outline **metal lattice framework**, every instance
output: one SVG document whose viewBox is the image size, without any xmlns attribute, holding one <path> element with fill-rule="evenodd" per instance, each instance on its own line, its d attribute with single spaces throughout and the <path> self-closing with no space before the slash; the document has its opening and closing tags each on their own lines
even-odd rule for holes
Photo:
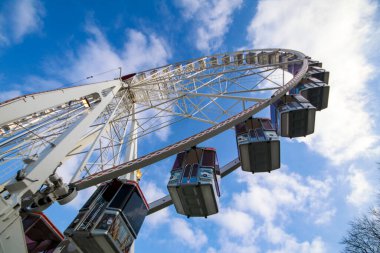
<svg viewBox="0 0 380 253">
<path fill-rule="evenodd" d="M 284 95 L 306 75 L 309 59 L 297 51 L 281 49 L 264 49 L 260 50 L 249 50 L 203 57 L 123 76 L 114 80 L 27 95 L 0 103 L 0 182 L 3 194 L 9 198 L 3 197 L 0 207 L 1 215 L 18 205 L 17 210 L 37 201 L 49 194 L 51 202 L 57 200 L 66 203 L 66 199 L 71 193 L 138 170 L 200 143 L 218 134 L 231 128 L 270 105 Z M 147 138 L 160 138 L 159 134 L 185 123 L 198 122 L 193 135 L 184 137 L 179 141 L 139 157 L 131 156 L 131 146 L 137 151 L 137 143 Z M 60 182 L 59 188 L 52 177 L 61 166 L 65 166 L 71 159 L 72 178 L 67 182 Z M 151 213 L 170 204 L 170 199 L 165 198 L 151 204 Z M 224 176 L 239 166 L 239 160 L 234 160 L 224 168 Z M 49 206 L 50 202 L 37 207 L 41 210 Z M 291 72 L 295 75 L 289 74 L 288 69 L 298 69 Z M 14 214 L 14 221 L 18 216 Z"/>
</svg>

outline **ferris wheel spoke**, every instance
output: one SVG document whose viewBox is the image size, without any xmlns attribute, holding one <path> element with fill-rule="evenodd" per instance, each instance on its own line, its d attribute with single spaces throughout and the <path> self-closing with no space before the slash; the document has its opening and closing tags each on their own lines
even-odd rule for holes
<svg viewBox="0 0 380 253">
<path fill-rule="evenodd" d="M 266 99 L 258 98 L 253 98 L 249 96 L 241 97 L 243 96 L 228 96 L 229 92 L 227 92 L 220 94 L 202 93 L 184 93 L 180 92 L 179 94 L 182 94 L 187 96 L 188 97 L 207 97 L 212 98 L 229 99 L 240 100 L 240 101 L 244 100 L 245 101 L 260 102 Z M 247 91 L 243 91 L 239 93 L 248 92 L 253 92 L 248 90 Z"/>
<path fill-rule="evenodd" d="M 194 113 L 190 114 L 183 111 L 181 112 L 176 112 L 173 110 L 169 110 L 161 108 L 155 108 L 155 110 L 159 110 L 168 113 L 168 115 L 155 116 L 155 118 L 163 118 L 171 116 L 176 116 L 181 117 L 185 119 L 189 119 L 194 120 L 205 123 L 212 124 L 217 124 L 217 122 L 203 119 L 201 118 L 195 117 Z M 152 119 L 152 117 L 146 117 L 142 119 Z M 182 107 L 177 107 L 180 108 Z"/>
</svg>

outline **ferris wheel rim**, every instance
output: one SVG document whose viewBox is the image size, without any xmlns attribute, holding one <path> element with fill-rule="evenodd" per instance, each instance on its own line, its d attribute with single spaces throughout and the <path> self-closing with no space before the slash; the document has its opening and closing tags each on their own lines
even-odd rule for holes
<svg viewBox="0 0 380 253">
<path fill-rule="evenodd" d="M 279 99 L 291 89 L 296 86 L 306 73 L 308 69 L 308 58 L 302 53 L 298 51 L 288 49 L 270 48 L 264 49 L 244 50 L 231 53 L 246 52 L 281 51 L 288 53 L 291 53 L 297 56 L 299 61 L 302 61 L 302 66 L 298 73 L 289 81 L 281 87 L 277 89 L 271 97 L 259 102 L 248 108 L 205 130 L 165 147 L 149 153 L 136 159 L 123 163 L 107 169 L 94 173 L 72 183 L 71 186 L 76 188 L 77 190 L 81 190 L 105 181 L 115 178 L 124 174 L 132 172 L 166 158 L 190 147 L 194 146 L 223 132 L 260 111 Z M 175 63 L 152 69 L 140 72 L 138 73 L 144 73 L 155 70 L 160 70 L 168 66 L 172 66 L 179 63 Z M 181 62 L 182 63 L 187 63 L 214 56 L 214 55 L 197 58 Z M 216 55 L 224 55 L 229 53 L 224 53 Z"/>
</svg>

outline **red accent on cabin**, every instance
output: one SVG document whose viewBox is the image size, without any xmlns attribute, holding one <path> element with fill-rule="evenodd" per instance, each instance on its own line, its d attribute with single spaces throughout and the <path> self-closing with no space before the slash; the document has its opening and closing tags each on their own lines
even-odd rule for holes
<svg viewBox="0 0 380 253">
<path fill-rule="evenodd" d="M 22 220 L 28 252 L 45 252 L 49 253 L 54 251 L 59 244 L 64 238 L 62 234 L 47 217 L 42 213 L 31 213 L 24 216 Z"/>
<path fill-rule="evenodd" d="M 121 80 L 124 81 L 125 81 L 131 78 L 137 74 L 135 73 L 131 73 L 133 74 L 128 74 L 121 77 Z"/>
</svg>

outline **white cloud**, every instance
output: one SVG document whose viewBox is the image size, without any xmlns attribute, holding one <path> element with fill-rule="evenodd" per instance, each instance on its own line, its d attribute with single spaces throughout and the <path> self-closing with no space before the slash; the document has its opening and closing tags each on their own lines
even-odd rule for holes
<svg viewBox="0 0 380 253">
<path fill-rule="evenodd" d="M 164 40 L 153 33 L 148 36 L 146 36 L 142 33 L 136 30 L 129 29 L 127 32 L 128 41 L 124 45 L 124 50 L 122 54 L 122 57 L 125 63 L 126 69 L 131 72 L 140 71 L 151 68 L 161 66 L 166 64 L 168 59 L 171 57 L 171 51 Z"/>
<path fill-rule="evenodd" d="M 170 229 L 171 233 L 180 239 L 179 242 L 193 249 L 198 250 L 204 246 L 207 243 L 208 239 L 207 237 L 202 230 L 198 229 L 192 229 L 189 223 L 183 220 L 178 218 L 174 218 L 173 220 L 172 218 L 170 225 Z"/>
<path fill-rule="evenodd" d="M 378 10 L 376 1 L 365 0 L 345 1 L 313 1 L 303 4 L 296 0 L 288 1 L 259 1 L 257 12 L 248 29 L 248 38 L 253 41 L 254 46 L 258 48 L 278 47 L 295 49 L 305 53 L 315 59 L 323 62 L 325 68 L 330 71 L 330 82 L 331 86 L 329 108 L 317 115 L 315 134 L 305 139 L 307 144 L 312 149 L 327 157 L 337 164 L 355 159 L 361 155 L 365 156 L 379 141 L 379 135 L 375 133 L 376 126 L 373 117 L 373 112 L 368 111 L 368 106 L 376 101 L 375 95 L 368 92 L 372 89 L 369 85 L 374 72 L 374 66 L 369 62 L 369 58 L 378 53 L 370 47 L 378 44 L 379 39 L 377 30 L 379 25 L 375 23 L 377 10 Z"/>
<path fill-rule="evenodd" d="M 321 253 L 326 252 L 325 249 L 324 243 L 321 238 L 317 237 L 310 242 L 306 241 L 302 242 L 297 242 L 296 238 L 288 234 L 280 228 L 272 225 L 266 225 L 266 237 L 268 241 L 275 245 L 273 248 L 267 251 L 269 253 L 291 253 L 295 252 L 304 253 Z"/>
<path fill-rule="evenodd" d="M 223 253 L 228 253 L 232 252 L 237 253 L 252 253 L 261 252 L 256 245 L 252 244 L 245 244 L 241 242 L 236 240 L 232 240 L 227 237 L 218 237 L 220 238 L 219 243 L 220 241 L 220 248 L 216 250 L 217 249 L 210 248 L 207 253 L 212 253 L 216 252 Z"/>
<path fill-rule="evenodd" d="M 247 213 L 237 210 L 232 209 L 228 208 L 230 209 L 223 209 L 215 216 L 211 216 L 211 220 L 212 220 L 218 224 L 227 231 L 229 235 L 241 237 L 251 233 L 254 228 L 254 221 L 251 216 L 250 217 Z"/>
<path fill-rule="evenodd" d="M 154 182 L 150 181 L 142 180 L 140 184 L 140 186 L 144 193 L 144 195 L 148 202 L 152 202 L 156 200 L 165 196 L 166 195 L 162 189 L 158 188 L 156 184 Z"/>
<path fill-rule="evenodd" d="M 150 203 L 163 197 L 166 195 L 163 190 L 157 187 L 157 186 L 154 182 L 150 181 L 142 180 L 140 184 L 140 186 L 148 203 Z M 146 217 L 145 225 L 150 227 L 151 228 L 155 228 L 158 226 L 169 222 L 169 211 L 168 207 L 163 209 Z"/>
<path fill-rule="evenodd" d="M 289 173 L 285 165 L 282 170 L 277 170 L 270 173 L 250 175 L 243 172 L 238 172 L 238 181 L 248 188 L 233 195 L 231 203 L 216 216 L 211 218 L 220 227 L 218 237 L 223 239 L 219 240 L 219 249 L 210 248 L 208 252 L 252 252 L 285 253 L 295 252 L 308 253 L 319 253 L 326 252 L 325 242 L 318 236 L 314 236 L 309 239 L 300 240 L 297 236 L 288 233 L 285 228 L 295 222 L 304 224 L 313 223 L 318 225 L 330 223 L 335 214 L 335 210 L 331 202 L 332 179 L 328 177 L 322 180 L 310 177 L 305 178 L 295 172 Z M 297 221 L 292 218 L 296 213 Z"/>
<path fill-rule="evenodd" d="M 247 190 L 234 195 L 234 203 L 239 210 L 250 211 L 257 215 L 267 222 L 272 222 L 286 217 L 288 211 L 295 211 L 305 213 L 311 218 L 315 224 L 328 223 L 335 213 L 335 209 L 331 205 L 329 200 L 331 191 L 332 180 L 328 178 L 324 180 L 318 180 L 309 177 L 305 179 L 298 174 L 294 173 L 288 173 L 277 170 L 269 174 L 260 174 L 253 177 L 247 177 L 240 172 L 239 180 L 247 184 Z"/>
<path fill-rule="evenodd" d="M 178 0 L 177 2 L 181 9 L 184 17 L 195 21 L 196 39 L 196 49 L 207 52 L 214 50 L 221 46 L 223 40 L 223 36 L 227 33 L 232 22 L 232 15 L 234 11 L 240 8 L 242 4 L 243 0 L 223 0 L 219 1 L 213 0 L 202 1 L 198 0 L 194 1 L 184 0 Z"/>
<path fill-rule="evenodd" d="M 122 49 L 114 48 L 99 28 L 89 23 L 85 28 L 90 36 L 84 45 L 77 50 L 68 52 L 67 56 L 69 60 L 54 68 L 54 72 L 58 71 L 61 76 L 70 82 L 84 79 L 92 75 L 94 77 L 89 81 L 107 80 L 111 77 L 118 77 L 119 73 L 118 67 L 122 67 L 123 74 L 126 74 L 141 71 L 166 64 L 171 55 L 170 49 L 166 46 L 166 42 L 161 38 L 154 34 L 146 35 L 139 31 L 131 29 L 126 31 L 126 40 Z M 111 70 L 115 70 L 109 74 L 96 75 Z"/>
<path fill-rule="evenodd" d="M 168 208 L 165 208 L 161 210 L 152 214 L 146 217 L 145 224 L 144 226 L 146 226 L 152 229 L 156 228 L 161 225 L 166 224 L 170 221 L 170 213 Z"/>
<path fill-rule="evenodd" d="M 49 65 L 48 71 L 53 75 L 58 75 L 69 83 L 81 81 L 92 82 L 90 83 L 106 80 L 111 80 L 119 76 L 119 67 L 122 67 L 122 74 L 127 74 L 142 71 L 167 64 L 167 60 L 171 57 L 171 51 L 167 46 L 165 40 L 153 33 L 146 35 L 139 31 L 131 29 L 126 30 L 126 41 L 121 49 L 115 48 L 98 27 L 90 23 L 86 27 L 89 37 L 85 43 L 78 49 L 74 51 L 69 51 L 61 62 L 55 62 Z M 164 127 L 152 133 L 162 140 L 167 140 L 171 132 L 169 127 Z M 138 115 L 137 118 L 144 118 L 151 117 L 157 114 L 157 110 L 151 109 Z M 160 117 L 155 121 L 148 121 L 157 125 L 167 122 L 171 118 L 165 117 Z M 86 77 L 91 77 L 88 81 Z M 164 115 L 161 112 L 160 116 Z"/>
<path fill-rule="evenodd" d="M 373 188 L 371 184 L 367 178 L 367 175 L 361 170 L 353 166 L 349 167 L 349 172 L 346 178 L 346 181 L 348 181 L 351 191 L 347 197 L 346 196 L 346 201 L 350 204 L 355 205 L 353 206 L 359 207 L 366 206 L 373 198 L 376 192 L 375 188 Z"/>
<path fill-rule="evenodd" d="M 4 7 L 0 15 L 0 43 L 3 44 L 8 45 L 12 43 L 18 43 L 22 41 L 24 37 L 30 34 L 40 31 L 43 24 L 42 20 L 45 14 L 44 8 L 42 4 L 39 0 L 19 0 L 15 1 L 9 1 L 3 5 Z"/>
<path fill-rule="evenodd" d="M 38 31 L 42 25 L 42 18 L 44 14 L 43 8 L 40 2 L 36 0 L 21 0 L 16 2 L 14 12 L 12 16 L 13 17 L 14 31 L 14 36 L 17 41 L 21 40 L 25 35 Z"/>
</svg>

